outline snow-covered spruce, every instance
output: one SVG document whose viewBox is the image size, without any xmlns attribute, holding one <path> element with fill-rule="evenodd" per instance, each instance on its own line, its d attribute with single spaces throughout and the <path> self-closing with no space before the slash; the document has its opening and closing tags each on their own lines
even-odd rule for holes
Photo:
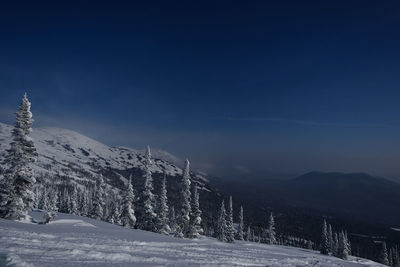
<svg viewBox="0 0 400 267">
<path fill-rule="evenodd" d="M 249 225 L 246 232 L 246 236 L 245 240 L 247 241 L 251 241 L 252 239 L 251 233 L 252 234 L 250 226 Z"/>
<path fill-rule="evenodd" d="M 190 178 L 190 164 L 188 159 L 186 159 L 185 164 L 182 175 L 181 185 L 180 192 L 180 207 L 179 214 L 177 218 L 176 236 L 181 237 L 189 235 L 190 229 L 190 217 L 191 207 L 190 203 L 191 199 L 190 186 L 191 185 Z"/>
<path fill-rule="evenodd" d="M 169 216 L 169 225 L 171 229 L 172 232 L 176 232 L 177 226 L 176 216 L 175 212 L 175 208 L 173 205 L 170 209 Z"/>
<path fill-rule="evenodd" d="M 235 230 L 233 224 L 233 207 L 232 196 L 230 196 L 229 200 L 229 204 L 228 208 L 226 224 L 226 238 L 227 242 L 231 243 L 234 242 L 235 232 Z"/>
<path fill-rule="evenodd" d="M 102 220 L 104 217 L 104 183 L 103 176 L 100 174 L 101 175 L 97 176 L 95 190 L 94 195 L 92 201 L 92 208 L 90 212 L 90 217 L 95 219 Z"/>
<path fill-rule="evenodd" d="M 145 168 L 143 185 L 142 190 L 139 191 L 139 196 L 138 201 L 136 205 L 137 221 L 137 227 L 140 229 L 150 231 L 156 231 L 156 215 L 154 211 L 155 200 L 153 192 L 153 185 L 152 174 L 150 169 L 152 164 L 151 157 L 150 147 L 148 145 L 146 149 L 145 160 Z"/>
<path fill-rule="evenodd" d="M 269 217 L 267 229 L 267 235 L 266 240 L 268 244 L 276 244 L 276 238 L 275 227 L 275 223 L 274 218 L 272 212 L 271 212 Z"/>
<path fill-rule="evenodd" d="M 321 237 L 320 248 L 320 253 L 326 255 L 330 254 L 329 253 L 329 244 L 328 233 L 326 220 L 323 221 Z"/>
<path fill-rule="evenodd" d="M 157 213 L 157 223 L 156 228 L 157 226 L 157 232 L 164 234 L 168 234 L 171 230 L 169 223 L 168 216 L 169 212 L 167 194 L 166 177 L 165 173 L 163 179 L 162 183 L 161 190 L 160 194 L 158 198 Z"/>
<path fill-rule="evenodd" d="M 198 238 L 203 232 L 203 230 L 201 226 L 201 212 L 199 204 L 199 193 L 196 185 L 194 185 L 191 209 L 192 209 L 191 213 L 190 224 L 190 230 L 189 237 L 194 238 Z"/>
<path fill-rule="evenodd" d="M 32 114 L 30 110 L 31 105 L 25 93 L 21 103 L 16 113 L 16 119 L 12 134 L 13 141 L 10 144 L 10 148 L 4 162 L 6 169 L 4 176 L 0 182 L 0 216 L 4 218 L 21 220 L 25 218 L 28 211 L 32 208 L 35 197 L 33 191 L 33 186 L 36 182 L 31 164 L 35 162 L 37 155 L 33 140 L 29 136 L 33 121 Z"/>
<path fill-rule="evenodd" d="M 136 223 L 136 219 L 133 207 L 134 198 L 134 194 L 131 180 L 130 176 L 128 183 L 127 188 L 124 195 L 123 200 L 122 210 L 120 215 L 117 213 L 119 213 L 118 208 L 119 207 L 115 206 L 113 211 L 112 212 L 112 219 L 111 219 L 113 223 L 117 223 L 120 222 L 124 227 L 128 227 L 132 228 L 134 227 Z"/>
<path fill-rule="evenodd" d="M 379 259 L 382 264 L 389 266 L 389 259 L 387 249 L 386 242 L 384 241 L 383 240 L 382 245 L 380 256 L 380 259 Z"/>
<path fill-rule="evenodd" d="M 346 260 L 350 254 L 351 249 L 350 248 L 350 244 L 348 240 L 347 235 L 344 231 L 341 231 L 339 234 L 339 238 L 338 253 L 337 257 Z"/>
<path fill-rule="evenodd" d="M 330 223 L 328 226 L 328 233 L 327 231 L 328 237 L 328 247 L 329 253 L 333 254 L 333 246 L 334 246 L 332 227 Z"/>
<path fill-rule="evenodd" d="M 237 235 L 237 239 L 240 240 L 244 240 L 244 223 L 243 212 L 243 208 L 241 205 L 239 215 L 239 222 Z"/>
<path fill-rule="evenodd" d="M 227 242 L 226 233 L 227 224 L 226 223 L 226 212 L 225 208 L 224 199 L 221 204 L 221 206 L 217 224 L 216 235 L 217 239 L 222 242 Z"/>
</svg>

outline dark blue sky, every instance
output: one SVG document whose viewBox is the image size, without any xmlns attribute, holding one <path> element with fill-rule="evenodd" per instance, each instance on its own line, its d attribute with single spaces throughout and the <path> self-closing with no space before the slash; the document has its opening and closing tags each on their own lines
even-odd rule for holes
<svg viewBox="0 0 400 267">
<path fill-rule="evenodd" d="M 0 10 L 0 119 L 7 123 L 24 91 L 28 91 L 38 126 L 50 125 L 73 129 L 111 145 L 123 145 L 141 148 L 148 144 L 168 151 L 181 157 L 189 157 L 197 167 L 220 176 L 235 172 L 247 174 L 268 171 L 282 173 L 299 173 L 312 170 L 361 171 L 392 177 L 400 177 L 400 5 L 393 1 L 273 1 L 139 1 L 147 4 L 115 2 L 104 4 L 96 2 L 71 3 L 30 1 L 13 5 L 2 3 Z"/>
</svg>

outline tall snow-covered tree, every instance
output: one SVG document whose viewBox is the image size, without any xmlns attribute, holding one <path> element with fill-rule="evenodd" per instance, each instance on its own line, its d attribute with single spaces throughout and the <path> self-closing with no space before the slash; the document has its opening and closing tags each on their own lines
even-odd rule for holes
<svg viewBox="0 0 400 267">
<path fill-rule="evenodd" d="M 104 182 L 103 177 L 100 173 L 97 177 L 94 195 L 92 201 L 92 208 L 90 213 L 90 217 L 100 220 L 103 219 L 104 215 L 104 204 L 105 206 L 104 199 Z"/>
<path fill-rule="evenodd" d="M 186 158 L 183 171 L 182 178 L 180 186 L 180 207 L 179 214 L 177 218 L 178 227 L 177 228 L 177 236 L 183 236 L 181 235 L 187 236 L 190 230 L 190 220 L 191 204 L 190 206 L 191 199 L 190 184 L 191 186 L 190 177 L 189 162 Z"/>
<path fill-rule="evenodd" d="M 57 192 L 56 188 L 51 188 L 51 189 L 48 193 L 48 208 L 44 215 L 44 216 L 45 223 L 48 223 L 55 218 L 58 210 L 57 203 L 58 205 L 58 192 Z"/>
<path fill-rule="evenodd" d="M 127 188 L 124 195 L 122 209 L 119 220 L 124 227 L 132 228 L 134 227 L 136 223 L 136 219 L 133 207 L 134 195 L 131 179 L 131 176 L 128 182 Z M 112 219 L 115 221 L 118 219 L 114 218 Z M 114 213 L 117 212 L 114 208 Z"/>
<path fill-rule="evenodd" d="M 235 230 L 233 224 L 233 207 L 232 196 L 230 196 L 229 200 L 229 204 L 228 208 L 226 224 L 227 225 L 226 230 L 226 236 L 227 242 L 231 243 L 234 242 L 235 232 Z"/>
<path fill-rule="evenodd" d="M 80 199 L 81 199 L 80 202 L 79 210 L 81 215 L 83 216 L 87 216 L 89 211 L 89 205 L 88 194 L 86 190 L 87 189 L 85 189 L 81 191 L 80 196 L 81 194 Z"/>
<path fill-rule="evenodd" d="M 348 237 L 347 232 L 347 231 L 344 232 L 346 243 L 346 248 L 348 255 L 351 255 L 351 243 Z"/>
<path fill-rule="evenodd" d="M 155 205 L 155 200 L 153 192 L 153 182 L 151 170 L 151 163 L 152 165 L 150 148 L 151 147 L 147 146 L 145 156 L 145 161 L 144 168 L 145 166 L 144 178 L 144 182 L 142 191 L 140 193 L 138 201 L 136 206 L 137 214 L 137 225 L 139 229 L 150 231 L 156 231 L 156 217 L 154 203 Z"/>
<path fill-rule="evenodd" d="M 49 210 L 49 201 L 47 189 L 47 187 L 46 185 L 42 187 L 40 198 L 39 204 L 39 208 L 43 210 Z"/>
<path fill-rule="evenodd" d="M 248 226 L 246 236 L 246 241 L 251 241 L 251 230 L 250 226 Z"/>
<path fill-rule="evenodd" d="M 221 206 L 218 220 L 216 232 L 217 238 L 219 240 L 222 242 L 227 242 L 226 233 L 227 226 L 226 221 L 226 213 L 224 201 L 223 199 Z"/>
<path fill-rule="evenodd" d="M 168 215 L 169 211 L 167 195 L 166 176 L 164 173 L 164 177 L 162 183 L 161 190 L 160 194 L 158 198 L 157 213 L 157 231 L 160 233 L 165 234 L 169 234 L 170 230 Z"/>
<path fill-rule="evenodd" d="M 0 186 L 0 216 L 4 218 L 21 220 L 26 217 L 28 211 L 32 208 L 34 200 L 33 186 L 36 182 L 34 175 L 34 171 L 31 165 L 36 161 L 37 155 L 33 140 L 29 136 L 32 130 L 32 126 L 33 120 L 31 110 L 30 112 L 31 105 L 25 93 L 21 103 L 16 113 L 16 119 L 12 134 L 13 141 L 10 144 L 10 148 L 4 162 L 7 169 L 6 170 Z"/>
<path fill-rule="evenodd" d="M 72 193 L 71 193 L 69 201 L 70 201 L 70 213 L 75 215 L 79 215 L 78 206 L 78 194 L 77 190 L 76 185 L 73 185 L 72 189 Z"/>
<path fill-rule="evenodd" d="M 329 253 L 329 244 L 328 233 L 326 220 L 323 221 L 323 222 L 320 245 L 320 253 L 326 255 L 330 254 Z"/>
<path fill-rule="evenodd" d="M 389 265 L 389 262 L 387 248 L 385 240 L 383 243 L 382 241 L 382 246 L 380 254 L 380 259 L 379 259 L 381 263 L 385 265 Z"/>
<path fill-rule="evenodd" d="M 268 220 L 267 237 L 267 243 L 270 244 L 276 244 L 276 240 L 275 225 L 275 221 L 272 212 L 271 212 Z"/>
<path fill-rule="evenodd" d="M 333 245 L 332 254 L 333 256 L 337 256 L 338 254 L 339 243 L 338 234 L 335 232 L 333 236 Z"/>
<path fill-rule="evenodd" d="M 343 231 L 342 230 L 339 234 L 339 242 L 338 253 L 338 257 L 345 260 L 348 258 L 348 250 L 346 237 Z"/>
<path fill-rule="evenodd" d="M 169 225 L 171 229 L 172 232 L 176 232 L 177 223 L 176 220 L 175 208 L 173 205 L 170 209 L 169 216 Z"/>
<path fill-rule="evenodd" d="M 241 205 L 239 215 L 239 222 L 237 235 L 237 239 L 240 240 L 244 240 L 244 223 L 243 218 L 244 220 L 243 215 L 243 208 Z"/>
<path fill-rule="evenodd" d="M 333 244 L 334 246 L 333 241 L 334 243 L 333 239 L 333 236 L 332 227 L 330 223 L 328 226 L 328 236 L 329 252 L 332 253 L 333 253 Z"/>
<path fill-rule="evenodd" d="M 201 226 L 201 212 L 199 204 L 199 193 L 196 185 L 194 185 L 192 201 L 191 209 L 192 209 L 191 213 L 190 224 L 190 230 L 189 237 L 194 238 L 198 238 L 203 232 L 203 230 Z"/>
</svg>

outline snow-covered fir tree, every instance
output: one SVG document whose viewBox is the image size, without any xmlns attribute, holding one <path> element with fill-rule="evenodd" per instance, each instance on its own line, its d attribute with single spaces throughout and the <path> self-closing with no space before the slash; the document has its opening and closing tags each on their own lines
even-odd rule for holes
<svg viewBox="0 0 400 267">
<path fill-rule="evenodd" d="M 173 205 L 170 209 L 169 216 L 169 225 L 171 229 L 172 232 L 176 232 L 177 224 L 175 211 L 175 207 Z"/>
<path fill-rule="evenodd" d="M 351 255 L 351 243 L 348 237 L 347 232 L 346 230 L 344 233 L 345 234 L 346 246 L 347 251 L 348 255 Z"/>
<path fill-rule="evenodd" d="M 190 171 L 189 166 L 190 164 L 188 159 L 186 159 L 183 171 L 182 178 L 180 186 L 180 207 L 179 214 L 177 218 L 176 236 L 180 237 L 187 236 L 190 230 L 190 217 L 191 207 L 190 203 L 191 201 L 190 184 L 191 186 L 190 177 Z"/>
<path fill-rule="evenodd" d="M 226 221 L 226 212 L 225 208 L 224 199 L 221 204 L 221 206 L 218 220 L 217 225 L 216 233 L 217 239 L 221 241 L 222 242 L 227 242 L 226 233 L 227 226 Z"/>
<path fill-rule="evenodd" d="M 85 189 L 81 191 L 80 196 L 80 201 L 79 210 L 81 215 L 83 216 L 87 216 L 89 211 L 89 205 L 88 194 L 86 189 Z"/>
<path fill-rule="evenodd" d="M 326 255 L 330 254 L 329 253 L 329 244 L 328 233 L 326 220 L 324 220 L 323 223 L 322 227 L 322 231 L 320 245 L 320 253 Z"/>
<path fill-rule="evenodd" d="M 271 212 L 268 220 L 267 233 L 267 237 L 266 239 L 268 244 L 276 244 L 276 239 L 275 226 L 275 222 L 274 217 L 272 212 Z"/>
<path fill-rule="evenodd" d="M 251 230 L 250 226 L 248 226 L 246 234 L 246 239 L 244 240 L 248 241 L 251 241 Z"/>
<path fill-rule="evenodd" d="M 57 188 L 51 188 L 48 193 L 48 210 L 45 212 L 44 217 L 44 222 L 45 224 L 48 223 L 55 218 L 58 210 L 57 203 L 58 205 L 58 193 L 56 189 Z"/>
<path fill-rule="evenodd" d="M 31 164 L 35 162 L 37 155 L 33 140 L 29 136 L 32 130 L 32 125 L 33 121 L 30 109 L 32 105 L 30 104 L 26 92 L 16 113 L 16 119 L 12 134 L 13 141 L 10 144 L 10 148 L 4 162 L 6 169 L 4 176 L 1 180 L 0 191 L 0 216 L 4 218 L 21 220 L 25 218 L 29 210 L 32 208 L 35 196 L 32 190 L 36 180 L 34 176 L 34 171 Z"/>
<path fill-rule="evenodd" d="M 333 244 L 334 246 L 333 236 L 332 227 L 330 223 L 328 226 L 328 236 L 329 252 L 332 253 L 333 253 Z"/>
<path fill-rule="evenodd" d="M 61 199 L 60 197 L 61 204 L 60 211 L 63 212 L 68 213 L 69 211 L 69 193 L 66 185 L 63 186 L 63 191 Z"/>
<path fill-rule="evenodd" d="M 343 231 L 342 230 L 339 234 L 339 242 L 338 253 L 338 257 L 345 260 L 347 259 L 349 254 L 348 253 L 348 247 L 346 237 Z"/>
<path fill-rule="evenodd" d="M 70 213 L 75 215 L 79 215 L 78 206 L 78 194 L 77 190 L 76 185 L 73 185 L 72 189 L 72 193 L 71 193 L 69 201 L 70 203 Z"/>
<path fill-rule="evenodd" d="M 47 189 L 47 185 L 43 186 L 41 191 L 40 194 L 40 198 L 39 205 L 38 207 L 43 210 L 49 210 L 49 201 Z"/>
<path fill-rule="evenodd" d="M 132 228 L 134 227 L 136 223 L 136 219 L 134 209 L 133 207 L 134 195 L 131 179 L 131 176 L 128 182 L 127 188 L 124 195 L 122 208 L 119 220 L 124 227 L 128 227 Z M 114 223 L 117 219 L 114 217 L 114 219 L 113 217 Z M 118 212 L 114 209 L 113 213 L 114 213 Z M 116 216 L 116 214 L 113 215 Z"/>
<path fill-rule="evenodd" d="M 239 222 L 237 235 L 237 239 L 240 240 L 244 240 L 244 223 L 243 212 L 243 208 L 241 205 L 239 215 Z"/>
<path fill-rule="evenodd" d="M 333 247 L 332 254 L 333 256 L 337 256 L 338 254 L 339 243 L 338 234 L 335 232 L 333 236 Z"/>
<path fill-rule="evenodd" d="M 382 243 L 382 246 L 379 259 L 382 264 L 389 266 L 389 262 L 387 248 L 386 243 L 384 240 Z"/>
<path fill-rule="evenodd" d="M 103 177 L 101 174 L 97 176 L 96 184 L 93 198 L 92 199 L 92 207 L 90 213 L 90 217 L 100 220 L 103 219 L 104 215 L 104 187 L 104 182 Z"/>
<path fill-rule="evenodd" d="M 137 227 L 140 229 L 150 231 L 157 231 L 156 226 L 156 217 L 154 203 L 155 205 L 155 200 L 153 192 L 153 182 L 151 170 L 151 155 L 150 148 L 151 147 L 147 146 L 145 156 L 145 161 L 144 168 L 145 166 L 143 190 L 139 194 L 139 198 L 136 206 L 137 216 Z"/>
<path fill-rule="evenodd" d="M 190 224 L 190 228 L 189 237 L 194 238 L 198 238 L 203 232 L 203 230 L 201 226 L 201 212 L 199 202 L 199 193 L 196 185 L 194 185 L 191 209 L 192 209 L 191 213 Z"/>
<path fill-rule="evenodd" d="M 230 196 L 229 200 L 229 204 L 228 208 L 226 224 L 226 238 L 227 242 L 231 243 L 234 242 L 235 236 L 235 230 L 233 224 L 233 205 L 232 196 Z"/>
<path fill-rule="evenodd" d="M 164 234 L 168 234 L 171 230 L 169 224 L 169 218 L 168 220 L 169 211 L 167 195 L 166 177 L 165 173 L 162 181 L 161 190 L 160 194 L 158 198 L 157 213 L 157 223 L 156 228 L 157 226 L 157 232 Z"/>
</svg>

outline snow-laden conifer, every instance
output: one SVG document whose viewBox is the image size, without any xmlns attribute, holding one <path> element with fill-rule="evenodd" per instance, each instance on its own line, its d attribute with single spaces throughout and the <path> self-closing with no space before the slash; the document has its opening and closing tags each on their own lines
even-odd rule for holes
<svg viewBox="0 0 400 267">
<path fill-rule="evenodd" d="M 152 165 L 150 148 L 151 147 L 147 146 L 145 156 L 145 161 L 144 165 L 145 169 L 144 174 L 144 182 L 142 191 L 139 194 L 139 198 L 136 206 L 137 214 L 137 225 L 139 229 L 150 231 L 156 231 L 156 215 L 154 211 L 155 200 L 153 192 L 153 182 L 151 170 L 151 163 Z"/>
<path fill-rule="evenodd" d="M 339 235 L 339 242 L 338 253 L 338 257 L 345 260 L 348 258 L 348 247 L 346 237 L 343 231 L 341 231 Z"/>
<path fill-rule="evenodd" d="M 176 231 L 177 224 L 175 211 L 175 207 L 173 205 L 170 209 L 169 216 L 169 225 L 171 229 L 171 231 L 175 233 Z"/>
<path fill-rule="evenodd" d="M 71 193 L 69 201 L 70 201 L 70 213 L 75 215 L 79 215 L 78 206 L 78 194 L 77 189 L 75 183 L 72 188 L 72 193 Z"/>
<path fill-rule="evenodd" d="M 199 193 L 197 189 L 197 186 L 195 185 L 193 190 L 192 199 L 192 203 L 191 207 L 192 211 L 191 210 L 190 226 L 190 230 L 189 237 L 194 238 L 198 238 L 203 232 L 203 230 L 201 226 L 201 212 L 199 204 Z"/>
<path fill-rule="evenodd" d="M 227 242 L 231 243 L 234 242 L 235 232 L 235 230 L 233 224 L 233 207 L 232 196 L 230 196 L 229 200 L 229 204 L 228 208 L 226 226 L 227 224 L 226 231 L 226 238 Z"/>
<path fill-rule="evenodd" d="M 222 242 L 227 242 L 226 235 L 226 230 L 227 226 L 226 221 L 226 213 L 224 201 L 223 199 L 220 210 L 219 215 L 216 232 L 217 238 L 219 240 Z"/>
<path fill-rule="evenodd" d="M 268 244 L 276 244 L 276 239 L 275 226 L 275 222 L 274 217 L 271 211 L 268 221 L 267 233 L 267 237 L 266 239 Z"/>
<path fill-rule="evenodd" d="M 49 201 L 48 197 L 47 186 L 43 186 L 41 192 L 40 200 L 39 204 L 39 208 L 43 210 L 49 210 Z"/>
<path fill-rule="evenodd" d="M 328 233 L 326 220 L 323 221 L 323 222 L 320 245 L 320 253 L 326 255 L 330 254 L 329 253 L 329 244 Z"/>
<path fill-rule="evenodd" d="M 246 234 L 246 241 L 251 241 L 251 230 L 250 226 L 248 226 Z"/>
<path fill-rule="evenodd" d="M 1 180 L 0 191 L 0 216 L 4 218 L 21 220 L 26 217 L 28 211 L 32 208 L 34 200 L 33 186 L 36 182 L 34 175 L 34 171 L 31 164 L 36 161 L 37 155 L 33 140 L 29 136 L 32 130 L 31 126 L 33 122 L 31 110 L 30 112 L 31 105 L 25 93 L 21 103 L 16 113 L 16 119 L 12 134 L 13 141 L 10 144 L 10 148 L 4 162 L 6 169 L 4 176 Z"/>
<path fill-rule="evenodd" d="M 89 211 L 89 206 L 88 193 L 86 189 L 85 189 L 81 191 L 80 196 L 80 203 L 79 210 L 81 215 L 83 216 L 87 216 Z"/>
<path fill-rule="evenodd" d="M 177 222 L 178 224 L 176 232 L 177 232 L 177 236 L 187 236 L 190 230 L 190 217 L 191 207 L 190 203 L 191 201 L 190 184 L 191 186 L 190 177 L 190 171 L 189 167 L 190 163 L 186 158 L 180 186 L 180 208 L 179 213 L 177 217 Z"/>
<path fill-rule="evenodd" d="M 381 263 L 385 265 L 389 265 L 389 262 L 387 248 L 385 240 L 384 242 L 383 240 L 382 245 L 379 259 Z"/>
<path fill-rule="evenodd" d="M 104 215 L 104 182 L 103 177 L 101 174 L 97 176 L 95 189 L 94 194 L 92 201 L 92 208 L 90 213 L 90 217 L 100 220 L 103 219 Z"/>
<path fill-rule="evenodd" d="M 237 235 L 237 239 L 240 240 L 244 240 L 244 223 L 243 212 L 243 208 L 241 205 L 239 215 L 239 222 Z"/>
<path fill-rule="evenodd" d="M 164 177 L 162 182 L 160 194 L 158 198 L 157 213 L 157 231 L 160 233 L 164 234 L 168 234 L 171 230 L 169 224 L 169 218 L 168 220 L 169 211 L 167 195 L 166 176 L 164 173 Z"/>
<path fill-rule="evenodd" d="M 339 243 L 338 234 L 335 232 L 333 236 L 333 241 L 332 254 L 333 256 L 337 256 L 338 254 Z"/>
<path fill-rule="evenodd" d="M 131 176 L 124 194 L 122 208 L 119 220 L 124 227 L 132 228 L 134 227 L 136 223 L 136 219 L 134 209 L 133 207 L 134 195 L 131 179 Z M 115 208 L 113 212 L 115 217 L 116 216 L 118 211 Z M 114 223 L 118 219 L 114 218 L 113 218 Z"/>
<path fill-rule="evenodd" d="M 45 212 L 44 217 L 44 222 L 45 224 L 48 223 L 56 217 L 58 209 L 57 205 L 58 203 L 58 193 L 56 189 L 55 188 L 51 188 L 48 193 L 48 210 Z"/>
<path fill-rule="evenodd" d="M 334 243 L 333 239 L 333 236 L 332 227 L 330 223 L 328 226 L 328 242 L 329 246 L 328 246 L 330 254 L 331 253 L 333 253 L 333 244 L 334 246 L 333 241 Z"/>
</svg>

